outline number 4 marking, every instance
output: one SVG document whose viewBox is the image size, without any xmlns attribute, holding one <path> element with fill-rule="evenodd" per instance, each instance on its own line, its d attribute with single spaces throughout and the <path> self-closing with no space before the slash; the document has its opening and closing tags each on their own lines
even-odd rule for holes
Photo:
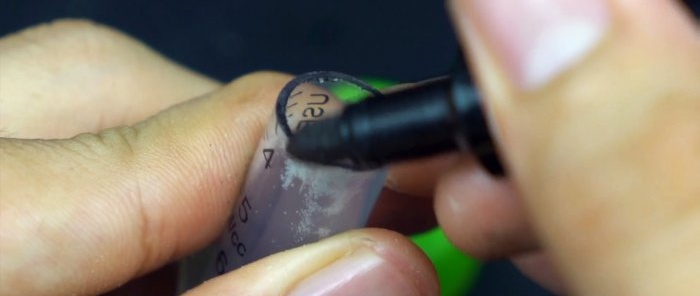
<svg viewBox="0 0 700 296">
<path fill-rule="evenodd" d="M 273 157 L 275 150 L 273 149 L 263 149 L 263 154 L 265 161 L 265 169 L 267 169 L 271 167 L 271 161 Z"/>
</svg>

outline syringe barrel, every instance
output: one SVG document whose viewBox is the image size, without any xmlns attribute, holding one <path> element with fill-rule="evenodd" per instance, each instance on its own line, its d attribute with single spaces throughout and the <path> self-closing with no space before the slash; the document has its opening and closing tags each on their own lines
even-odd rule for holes
<svg viewBox="0 0 700 296">
<path fill-rule="evenodd" d="M 365 226 L 370 213 L 384 183 L 386 174 L 384 170 L 378 170 L 359 172 L 341 168 L 309 164 L 290 158 L 285 149 L 288 138 L 278 122 L 279 115 L 272 118 L 265 131 L 250 165 L 243 190 L 236 202 L 224 232 L 216 244 L 200 254 L 181 263 L 179 290 L 183 291 L 207 279 L 234 269 L 274 253 L 319 240 L 337 233 Z M 344 105 L 338 98 L 341 94 L 334 91 L 341 89 L 332 84 L 349 83 L 333 73 L 324 72 L 300 77 L 290 83 L 291 87 L 287 90 L 286 123 L 292 131 L 316 120 L 339 113 Z M 363 85 L 360 91 L 368 86 Z"/>
</svg>

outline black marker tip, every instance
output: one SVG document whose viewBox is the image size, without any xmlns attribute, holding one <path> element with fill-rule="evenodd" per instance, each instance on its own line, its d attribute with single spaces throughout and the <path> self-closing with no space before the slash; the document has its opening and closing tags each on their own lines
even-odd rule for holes
<svg viewBox="0 0 700 296">
<path fill-rule="evenodd" d="M 347 152 L 345 140 L 342 136 L 340 122 L 337 118 L 322 120 L 323 124 L 311 124 L 304 127 L 290 138 L 287 147 L 287 152 L 294 157 L 300 159 L 326 165 L 338 165 L 342 166 L 342 159 L 347 158 Z"/>
</svg>

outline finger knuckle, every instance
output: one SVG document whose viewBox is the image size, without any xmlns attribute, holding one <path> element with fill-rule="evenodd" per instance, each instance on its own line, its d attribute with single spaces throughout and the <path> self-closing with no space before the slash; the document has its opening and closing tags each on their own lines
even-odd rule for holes
<svg viewBox="0 0 700 296">
<path fill-rule="evenodd" d="M 103 162 L 107 161 L 112 164 L 133 164 L 137 154 L 137 140 L 139 137 L 139 129 L 129 126 L 123 126 L 104 130 L 98 133 L 89 133 L 81 134 L 73 138 L 64 145 L 85 156 L 97 161 Z"/>
<path fill-rule="evenodd" d="M 277 94 L 287 82 L 291 80 L 292 76 L 291 75 L 279 72 L 267 71 L 260 71 L 242 76 L 236 79 L 227 85 L 222 89 L 221 93 L 226 95 L 229 94 L 242 99 L 251 99 L 263 97 L 277 97 Z"/>
</svg>

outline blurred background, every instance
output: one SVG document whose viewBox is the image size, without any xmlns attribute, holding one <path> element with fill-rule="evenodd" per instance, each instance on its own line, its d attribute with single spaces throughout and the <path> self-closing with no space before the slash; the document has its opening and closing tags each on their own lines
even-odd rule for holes
<svg viewBox="0 0 700 296">
<path fill-rule="evenodd" d="M 268 0 L 247 1 L 237 0 L 183 0 L 161 1 L 111 0 L 1 0 L 0 5 L 0 36 L 36 24 L 60 18 L 85 18 L 114 27 L 137 38 L 173 60 L 220 81 L 228 81 L 248 72 L 259 70 L 274 70 L 297 74 L 314 70 L 333 70 L 363 77 L 374 77 L 399 82 L 408 82 L 443 74 L 451 68 L 458 54 L 458 47 L 448 20 L 443 1 L 359 0 L 316 0 L 294 1 Z M 470 295 L 550 295 L 535 284 L 524 278 L 509 262 L 499 261 L 485 264 Z M 700 9 L 700 1 L 685 1 L 697 13 Z"/>
<path fill-rule="evenodd" d="M 318 0 L 296 1 L 186 0 L 164 1 L 68 0 L 64 1 L 50 0 L 2 0 L 0 6 L 0 33 L 7 33 L 27 26 L 61 17 L 76 17 L 87 18 L 115 27 L 140 39 L 165 55 L 191 68 L 223 81 L 227 81 L 248 72 L 263 69 L 270 69 L 294 73 L 325 69 L 356 75 L 384 77 L 401 81 L 410 81 L 445 71 L 453 61 L 457 52 L 457 46 L 445 14 L 443 2 L 437 1 L 378 1 L 362 0 L 322 1 Z"/>
</svg>

